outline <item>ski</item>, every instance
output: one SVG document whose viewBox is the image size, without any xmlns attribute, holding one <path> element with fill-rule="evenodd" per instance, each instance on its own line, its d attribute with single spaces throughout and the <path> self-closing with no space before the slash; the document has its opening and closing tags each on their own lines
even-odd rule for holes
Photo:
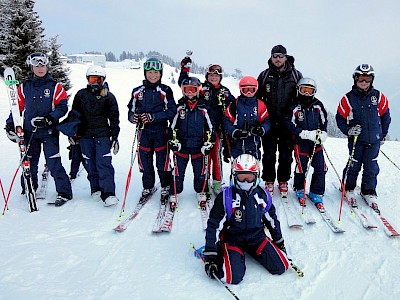
<svg viewBox="0 0 400 300">
<path fill-rule="evenodd" d="M 371 208 L 371 209 L 380 221 L 382 223 L 384 231 L 389 237 L 400 237 L 400 234 L 391 224 L 385 217 L 383 217 L 379 209 L 374 209 L 370 206 L 367 204 L 367 206 Z M 367 203 L 363 195 L 361 194 L 360 194 L 363 200 Z"/>
<path fill-rule="evenodd" d="M 160 184 L 156 184 L 154 188 L 151 194 L 150 194 L 146 197 L 140 197 L 140 198 L 137 204 L 134 208 L 132 212 L 128 215 L 128 217 L 119 223 L 114 229 L 114 231 L 121 232 L 125 231 L 133 220 L 136 218 L 140 211 L 143 207 L 151 198 L 158 189 Z"/>
<path fill-rule="evenodd" d="M 210 201 L 206 201 L 206 203 L 202 204 L 203 203 L 199 203 L 198 207 L 200 211 L 200 215 L 201 219 L 202 227 L 203 230 L 206 230 L 207 226 L 207 224 L 209 216 L 210 208 L 208 202 Z"/>
<path fill-rule="evenodd" d="M 335 233 L 344 233 L 345 231 L 334 223 L 333 219 L 330 215 L 326 210 L 322 211 L 315 207 L 320 214 L 323 219 L 331 230 Z M 311 199 L 308 197 L 307 197 L 313 205 L 314 206 L 315 206 Z"/>
<path fill-rule="evenodd" d="M 157 233 L 161 232 L 161 226 L 162 228 L 164 218 L 167 210 L 167 204 L 160 204 L 160 207 L 157 215 L 156 220 L 154 224 L 152 232 Z"/>
<path fill-rule="evenodd" d="M 171 232 L 172 229 L 174 216 L 177 209 L 177 202 L 176 204 L 172 206 L 170 201 L 170 203 L 169 204 L 161 205 L 157 216 L 156 221 L 153 227 L 153 232 L 156 233 L 167 232 Z"/>
<path fill-rule="evenodd" d="M 41 200 L 46 198 L 48 182 L 49 170 L 46 164 L 45 163 L 45 167 L 42 173 L 41 183 L 39 191 L 36 194 L 36 198 L 37 200 Z"/>
<path fill-rule="evenodd" d="M 295 211 L 289 201 L 287 196 L 281 195 L 281 201 L 285 215 L 286 215 L 287 223 L 289 228 L 303 228 L 303 222 L 300 217 Z"/>
<path fill-rule="evenodd" d="M 20 161 L 22 168 L 25 187 L 25 193 L 28 203 L 30 212 L 38 211 L 35 192 L 33 185 L 31 174 L 30 163 L 29 159 L 27 155 L 27 150 L 25 146 L 24 134 L 23 129 L 23 123 L 21 115 L 19 108 L 17 96 L 17 88 L 18 82 L 15 78 L 15 74 L 12 68 L 8 67 L 4 71 L 4 78 L 7 89 L 8 96 L 10 104 L 13 121 L 15 127 L 15 131 L 19 139 L 18 143 L 21 160 Z"/>
</svg>

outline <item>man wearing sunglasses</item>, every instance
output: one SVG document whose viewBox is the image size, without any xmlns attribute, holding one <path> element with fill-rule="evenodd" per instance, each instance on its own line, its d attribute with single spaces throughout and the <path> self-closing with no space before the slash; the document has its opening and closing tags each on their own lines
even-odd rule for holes
<svg viewBox="0 0 400 300">
<path fill-rule="evenodd" d="M 263 171 L 262 178 L 266 182 L 266 186 L 270 193 L 273 193 L 275 180 L 279 182 L 279 190 L 282 196 L 286 196 L 288 189 L 288 182 L 291 172 L 292 156 L 293 148 L 292 135 L 288 130 L 284 123 L 284 118 L 288 111 L 288 106 L 290 102 L 296 95 L 296 85 L 302 74 L 295 68 L 294 63 L 295 60 L 293 56 L 287 55 L 287 51 L 285 47 L 281 45 L 275 45 L 271 51 L 271 56 L 268 61 L 269 68 L 261 72 L 258 78 L 259 88 L 256 96 L 265 102 L 270 116 L 271 128 L 262 138 L 263 146 L 263 159 L 262 157 Z M 276 171 L 276 152 L 279 151 L 278 166 Z"/>
<path fill-rule="evenodd" d="M 225 162 L 229 162 L 230 157 L 229 148 L 227 143 L 227 139 L 224 135 L 223 118 L 225 111 L 231 102 L 235 101 L 235 97 L 233 96 L 228 88 L 221 84 L 223 76 L 223 69 L 221 65 L 217 64 L 211 64 L 206 68 L 205 80 L 202 86 L 201 95 L 204 99 L 207 106 L 208 111 L 216 129 L 216 137 L 215 144 L 210 153 L 210 165 L 213 181 L 212 187 L 215 194 L 217 194 L 221 191 L 223 178 L 222 167 L 222 155 Z M 181 71 L 178 83 L 181 84 L 183 80 L 189 77 L 190 67 L 192 61 L 190 57 L 185 57 L 181 62 Z"/>
<path fill-rule="evenodd" d="M 379 168 L 377 160 L 379 152 L 380 146 L 384 141 L 387 134 L 391 120 L 388 104 L 388 100 L 384 94 L 373 87 L 375 72 L 372 66 L 368 64 L 362 64 L 357 66 L 353 74 L 353 83 L 352 90 L 342 97 L 337 108 L 336 121 L 338 126 L 342 133 L 348 136 L 348 143 L 349 153 L 352 157 L 352 164 L 343 170 L 343 178 L 347 195 L 353 204 L 357 206 L 354 194 L 358 175 L 363 166 L 363 171 L 361 185 L 361 195 L 369 205 L 378 212 L 376 187 Z"/>
<path fill-rule="evenodd" d="M 23 128 L 28 150 L 27 154 L 30 158 L 31 166 L 31 172 L 34 189 L 36 190 L 38 186 L 38 166 L 41 150 L 43 148 L 46 163 L 51 175 L 54 179 L 58 195 L 55 202 L 55 206 L 61 206 L 67 201 L 72 199 L 72 191 L 70 181 L 66 172 L 62 164 L 59 149 L 59 132 L 56 128 L 59 119 L 63 117 L 68 111 L 67 100 L 68 102 L 67 93 L 61 84 L 56 82 L 48 72 L 48 67 L 49 61 L 47 55 L 41 52 L 35 52 L 28 56 L 26 62 L 32 72 L 28 72 L 28 80 L 18 86 L 18 102 L 21 113 L 24 118 Z M 6 131 L 8 136 L 12 141 L 15 134 L 11 114 L 6 123 Z M 24 194 L 24 185 L 22 179 L 23 192 Z"/>
</svg>

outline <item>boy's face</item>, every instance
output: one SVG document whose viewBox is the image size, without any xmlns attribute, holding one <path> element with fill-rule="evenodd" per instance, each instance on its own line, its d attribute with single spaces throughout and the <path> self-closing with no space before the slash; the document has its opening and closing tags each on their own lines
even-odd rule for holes
<svg viewBox="0 0 400 300">
<path fill-rule="evenodd" d="M 372 76 L 368 76 L 362 75 L 358 77 L 357 82 L 357 87 L 362 90 L 365 91 L 367 91 L 369 88 L 371 84 L 372 80 Z"/>
<path fill-rule="evenodd" d="M 215 86 L 217 86 L 219 84 L 221 80 L 221 76 L 215 73 L 210 73 L 207 78 L 210 83 Z"/>
<path fill-rule="evenodd" d="M 146 80 L 147 80 L 151 83 L 155 83 L 159 81 L 161 77 L 161 75 L 160 71 L 158 71 L 151 69 L 153 70 L 146 71 Z"/>
<path fill-rule="evenodd" d="M 37 66 L 32 66 L 32 70 L 35 76 L 38 77 L 44 77 L 46 75 L 47 71 L 48 71 L 47 66 L 45 66 L 40 64 Z"/>
</svg>

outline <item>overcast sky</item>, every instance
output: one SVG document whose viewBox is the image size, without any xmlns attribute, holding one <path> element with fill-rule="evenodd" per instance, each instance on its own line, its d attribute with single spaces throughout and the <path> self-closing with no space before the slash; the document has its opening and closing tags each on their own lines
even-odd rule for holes
<svg viewBox="0 0 400 300">
<path fill-rule="evenodd" d="M 239 68 L 246 74 L 257 76 L 264 69 L 272 47 L 277 44 L 283 44 L 296 59 L 296 66 L 302 70 L 313 69 L 317 66 L 328 67 L 328 71 L 352 72 L 357 64 L 368 62 L 378 68 L 397 58 L 400 44 L 400 8 L 400 1 L 348 0 L 325 1 L 321 0 L 289 0 L 285 1 L 251 0 L 244 1 L 232 0 L 122 0 L 113 2 L 104 0 L 70 0 L 66 1 L 46 0 L 36 0 L 35 8 L 43 22 L 47 36 L 59 35 L 59 42 L 63 45 L 62 50 L 67 54 L 88 51 L 112 52 L 118 57 L 123 50 L 132 52 L 155 50 L 179 60 L 184 54 L 186 49 L 194 50 L 193 58 L 200 66 L 216 62 L 222 64 L 229 73 L 235 68 Z"/>
</svg>

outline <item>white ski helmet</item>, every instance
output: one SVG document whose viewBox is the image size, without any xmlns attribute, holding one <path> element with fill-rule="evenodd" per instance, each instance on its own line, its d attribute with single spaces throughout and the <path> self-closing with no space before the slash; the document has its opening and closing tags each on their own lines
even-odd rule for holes
<svg viewBox="0 0 400 300">
<path fill-rule="evenodd" d="M 260 175 L 260 168 L 259 161 L 253 156 L 249 154 L 241 154 L 234 160 L 231 167 L 233 180 L 235 185 L 241 189 L 249 191 L 249 190 L 257 185 Z"/>
<path fill-rule="evenodd" d="M 94 65 L 89 67 L 86 73 L 86 78 L 88 78 L 90 76 L 100 76 L 106 78 L 106 74 L 104 68 L 100 66 L 96 65 Z"/>
<path fill-rule="evenodd" d="M 303 96 L 312 97 L 316 94 L 317 90 L 317 85 L 315 81 L 311 78 L 302 78 L 298 81 L 297 86 L 297 93 Z"/>
</svg>

